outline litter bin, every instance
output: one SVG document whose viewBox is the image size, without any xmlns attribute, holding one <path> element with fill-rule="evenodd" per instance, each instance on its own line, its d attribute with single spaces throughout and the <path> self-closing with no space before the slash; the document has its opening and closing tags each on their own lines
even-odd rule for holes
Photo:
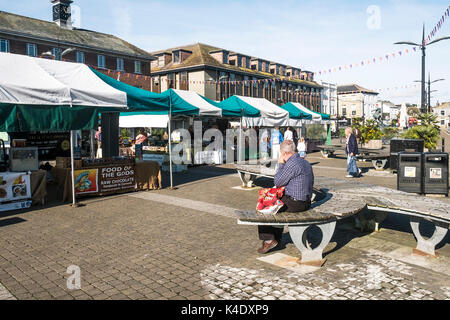
<svg viewBox="0 0 450 320">
<path fill-rule="evenodd" d="M 418 152 L 422 153 L 424 150 L 424 141 L 419 139 L 390 139 L 390 166 L 391 170 L 398 170 L 398 152 Z"/>
<path fill-rule="evenodd" d="M 398 155 L 398 161 L 397 184 L 397 189 L 401 191 L 413 193 L 423 193 L 423 172 L 422 159 L 423 161 L 422 153 L 416 152 L 400 152 Z"/>
<path fill-rule="evenodd" d="M 424 157 L 423 161 L 424 167 L 424 194 L 444 194 L 448 196 L 449 180 L 449 174 L 448 170 L 449 162 L 449 153 L 424 153 Z"/>
</svg>

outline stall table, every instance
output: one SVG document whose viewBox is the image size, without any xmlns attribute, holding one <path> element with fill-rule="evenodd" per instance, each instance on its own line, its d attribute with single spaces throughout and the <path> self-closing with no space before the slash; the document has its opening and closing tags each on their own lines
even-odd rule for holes
<svg viewBox="0 0 450 320">
<path fill-rule="evenodd" d="M 161 168 L 157 162 L 148 161 L 129 164 L 114 164 L 102 166 L 85 167 L 75 170 L 77 178 L 77 171 L 82 172 L 89 180 L 88 185 L 84 186 L 81 192 L 78 186 L 77 196 L 92 195 L 101 195 L 123 193 L 134 191 L 147 190 L 154 190 L 162 188 L 161 177 Z M 63 202 L 67 202 L 72 201 L 72 193 L 71 172 L 71 168 L 61 168 L 53 167 L 52 172 L 54 180 L 62 194 L 61 198 Z M 118 168 L 120 167 L 126 168 L 119 175 L 115 174 L 112 168 Z"/>
</svg>

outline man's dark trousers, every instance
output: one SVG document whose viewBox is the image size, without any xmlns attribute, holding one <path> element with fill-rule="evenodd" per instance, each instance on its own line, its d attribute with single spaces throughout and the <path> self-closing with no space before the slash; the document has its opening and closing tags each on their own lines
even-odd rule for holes
<svg viewBox="0 0 450 320">
<path fill-rule="evenodd" d="M 298 201 L 286 195 L 284 195 L 280 200 L 286 205 L 281 208 L 279 212 L 286 212 L 297 213 L 306 211 L 310 209 L 311 205 L 311 201 Z M 258 226 L 259 239 L 267 241 L 272 240 L 276 240 L 279 244 L 281 241 L 283 232 L 283 228 L 279 228 L 270 226 L 264 226 Z"/>
</svg>

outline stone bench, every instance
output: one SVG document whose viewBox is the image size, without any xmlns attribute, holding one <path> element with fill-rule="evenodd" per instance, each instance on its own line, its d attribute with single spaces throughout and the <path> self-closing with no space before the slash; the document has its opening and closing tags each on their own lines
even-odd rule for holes
<svg viewBox="0 0 450 320">
<path fill-rule="evenodd" d="M 294 245 L 301 251 L 301 259 L 299 263 L 308 265 L 321 266 L 326 261 L 323 258 L 323 251 L 330 241 L 334 233 L 337 221 L 354 215 L 359 213 L 367 207 L 365 203 L 356 199 L 350 199 L 344 195 L 326 193 L 315 189 L 315 197 L 310 210 L 299 213 L 287 213 L 285 212 L 274 215 L 263 214 L 256 211 L 236 211 L 238 218 L 238 224 L 245 225 L 268 225 L 283 228 L 287 226 Z M 315 248 L 312 249 L 307 239 L 307 229 L 314 225 L 320 227 L 322 234 L 322 238 L 320 244 Z M 347 206 L 342 206 L 342 202 L 349 202 Z"/>
<path fill-rule="evenodd" d="M 302 253 L 306 251 L 306 258 L 303 262 L 318 262 L 317 258 L 322 254 L 323 248 L 311 253 L 312 249 L 307 247 L 303 240 L 303 247 L 299 240 L 299 236 L 303 237 L 303 234 L 308 226 L 313 225 L 321 226 L 328 231 L 327 236 L 333 230 L 337 220 L 351 216 L 355 216 L 363 218 L 362 214 L 367 210 L 374 215 L 373 219 L 375 226 L 375 231 L 379 231 L 379 225 L 387 216 L 390 212 L 408 216 L 413 233 L 417 241 L 417 246 L 414 250 L 415 253 L 432 256 L 436 256 L 435 248 L 444 238 L 450 227 L 450 203 L 383 187 L 371 185 L 349 180 L 321 177 L 316 177 L 313 197 L 320 193 L 326 193 L 325 197 L 314 202 L 311 209 L 305 213 L 293 214 L 283 214 L 272 216 L 266 216 L 255 212 L 237 212 L 239 224 L 268 225 L 288 226 L 289 230 L 295 229 L 293 240 Z M 258 165 L 238 165 L 237 170 L 242 173 L 246 172 L 254 176 L 261 176 L 273 178 L 275 170 Z M 432 238 L 426 239 L 420 234 L 419 225 L 423 219 L 434 223 L 435 230 Z M 322 240 L 326 247 L 326 236 Z"/>
</svg>

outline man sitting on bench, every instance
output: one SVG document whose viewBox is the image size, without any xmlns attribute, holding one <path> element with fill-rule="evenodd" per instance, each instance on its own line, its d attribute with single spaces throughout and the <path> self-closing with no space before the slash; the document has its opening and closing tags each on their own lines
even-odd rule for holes
<svg viewBox="0 0 450 320">
<path fill-rule="evenodd" d="M 313 169 L 309 162 L 299 156 L 296 151 L 296 147 L 293 141 L 288 140 L 283 142 L 280 147 L 280 156 L 278 160 L 279 166 L 278 170 L 274 178 L 274 182 L 277 188 L 285 187 L 285 193 L 281 200 L 286 205 L 280 211 L 297 213 L 309 210 L 311 206 L 311 199 L 313 191 L 314 179 Z M 277 246 L 281 242 L 283 230 L 284 229 L 270 226 L 258 226 L 259 239 L 263 241 L 262 246 L 257 253 L 264 254 Z"/>
</svg>

